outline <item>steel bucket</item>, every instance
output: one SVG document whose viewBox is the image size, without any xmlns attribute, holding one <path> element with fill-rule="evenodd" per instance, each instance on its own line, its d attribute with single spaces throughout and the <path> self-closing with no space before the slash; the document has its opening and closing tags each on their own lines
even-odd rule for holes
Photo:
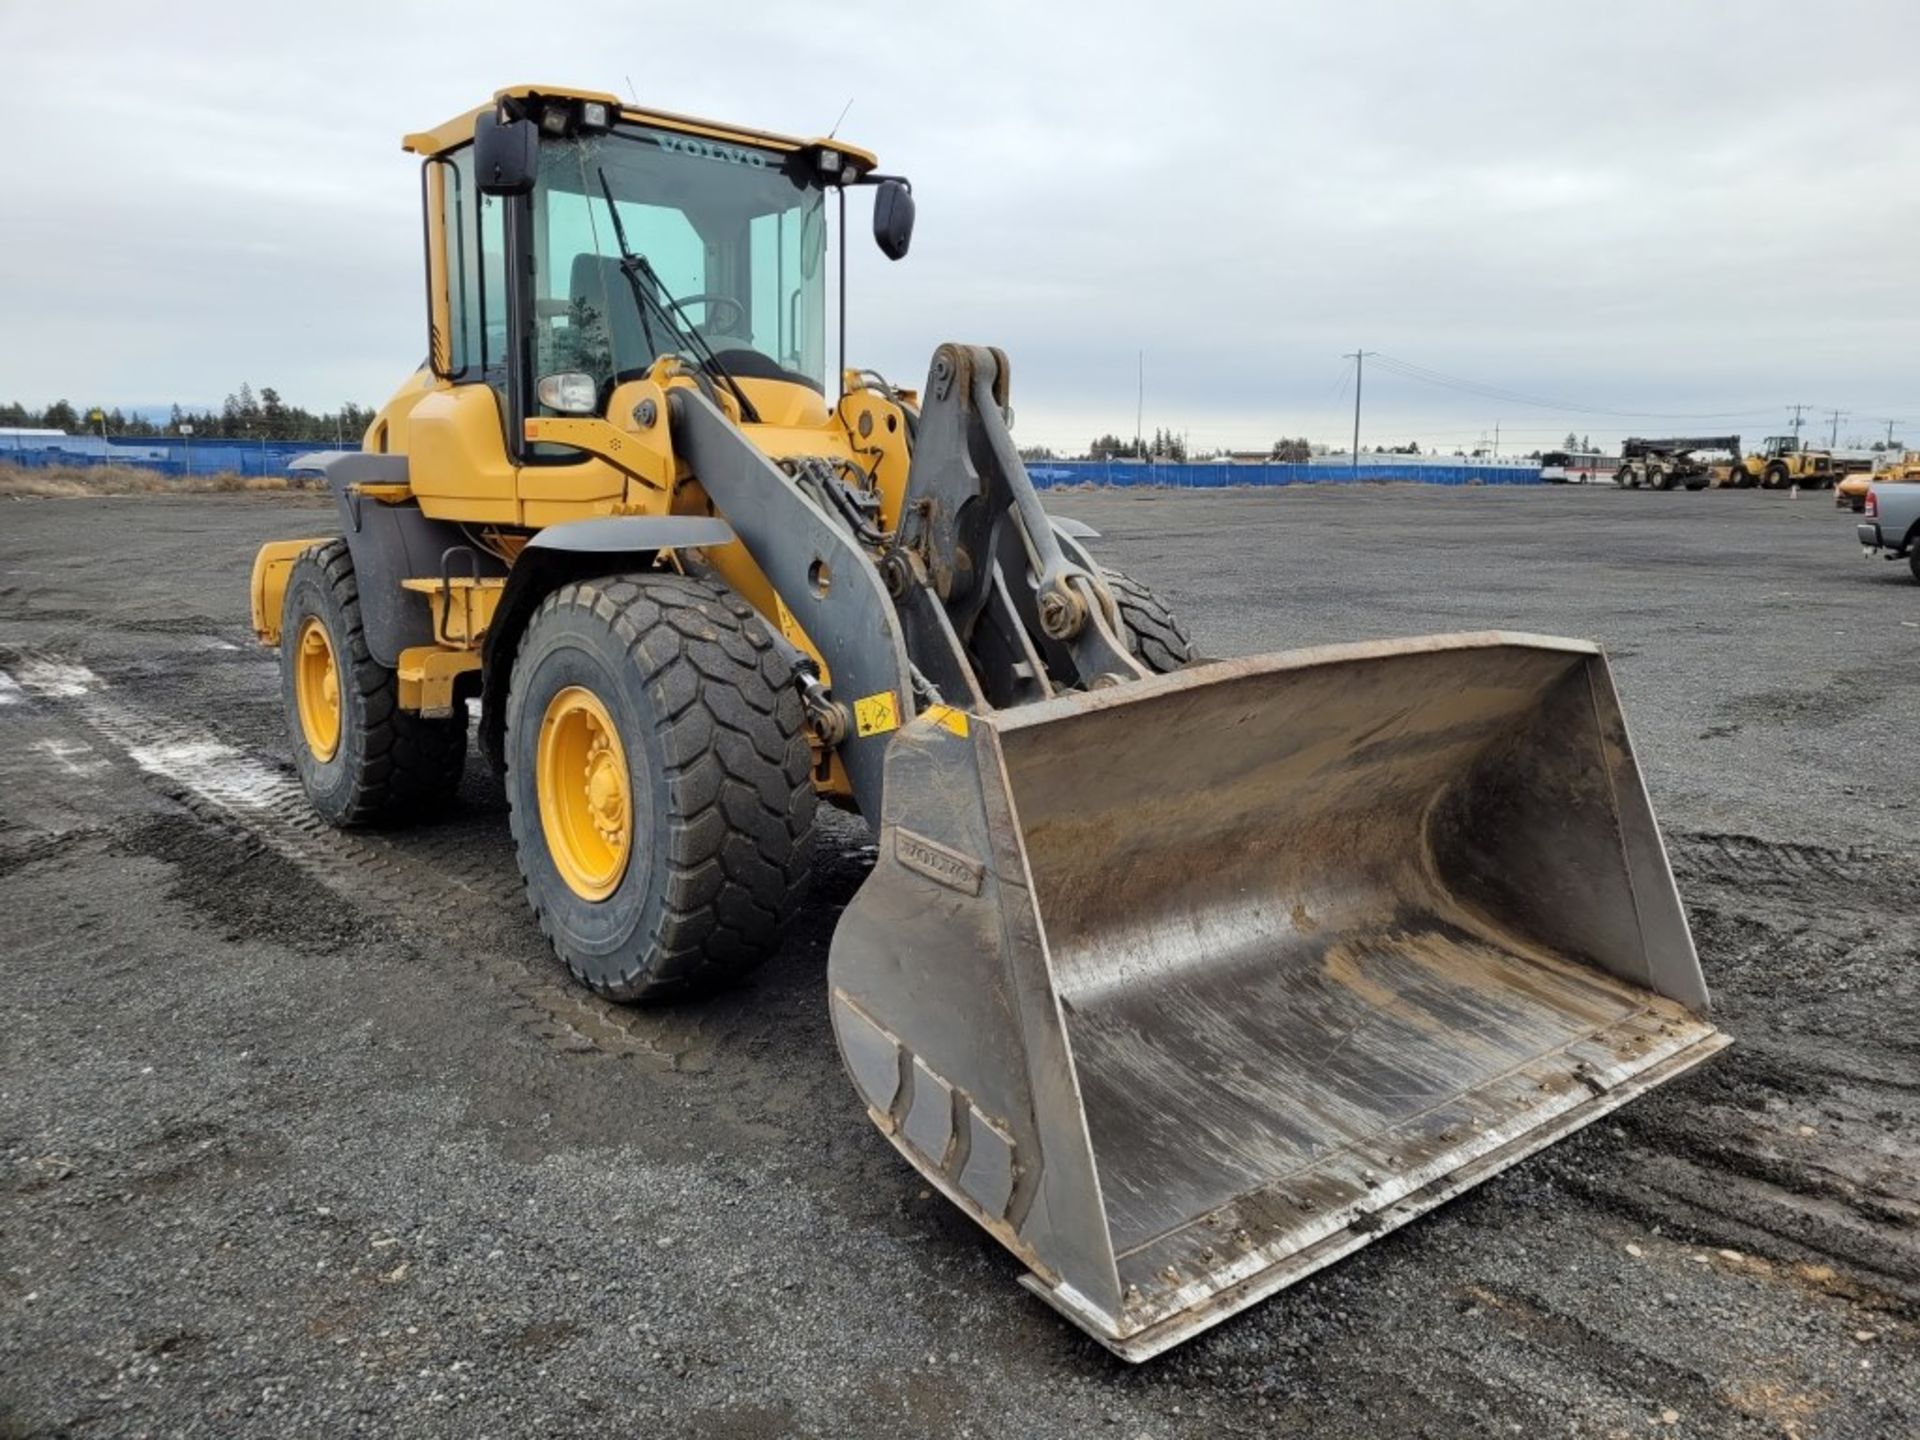
<svg viewBox="0 0 1920 1440">
<path fill-rule="evenodd" d="M 1256 1302 L 1698 1062 L 1727 1042 L 1709 1023 L 1698 962 L 1602 653 L 1582 641 L 1482 633 L 1333 647 L 1227 662 L 982 716 L 936 708 L 903 729 L 889 752 L 876 867 L 835 930 L 830 959 L 831 1010 L 842 1055 L 877 1124 L 920 1171 L 1028 1265 L 1027 1285 L 1125 1359 L 1140 1361 Z"/>
</svg>

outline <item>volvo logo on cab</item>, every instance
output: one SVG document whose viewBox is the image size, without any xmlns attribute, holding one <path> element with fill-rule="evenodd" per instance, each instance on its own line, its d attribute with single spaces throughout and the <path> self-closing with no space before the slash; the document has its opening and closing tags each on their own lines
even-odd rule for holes
<svg viewBox="0 0 1920 1440">
<path fill-rule="evenodd" d="M 661 134 L 655 137 L 660 146 L 670 151 L 715 161 L 763 169 L 768 168 L 768 158 L 760 152 L 691 136 Z"/>
</svg>

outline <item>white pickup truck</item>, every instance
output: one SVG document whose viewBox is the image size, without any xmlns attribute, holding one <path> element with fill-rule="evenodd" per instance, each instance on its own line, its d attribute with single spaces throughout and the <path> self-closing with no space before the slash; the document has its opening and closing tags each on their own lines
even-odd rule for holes
<svg viewBox="0 0 1920 1440">
<path fill-rule="evenodd" d="M 1856 533 L 1868 556 L 1877 553 L 1890 560 L 1907 559 L 1916 580 L 1920 582 L 1920 483 L 1874 483 L 1865 496 L 1863 520 L 1856 526 Z"/>
</svg>

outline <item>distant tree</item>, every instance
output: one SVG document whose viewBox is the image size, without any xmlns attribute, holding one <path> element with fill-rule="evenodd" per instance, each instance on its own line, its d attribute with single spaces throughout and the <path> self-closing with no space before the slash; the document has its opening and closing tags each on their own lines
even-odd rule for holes
<svg viewBox="0 0 1920 1440">
<path fill-rule="evenodd" d="M 1184 438 L 1177 433 L 1161 428 L 1156 428 L 1148 453 L 1153 460 L 1177 463 L 1184 462 L 1186 453 Z"/>
<path fill-rule="evenodd" d="M 1058 458 L 1053 450 L 1043 445 L 1020 447 L 1018 453 L 1023 461 L 1044 461 Z"/>
<path fill-rule="evenodd" d="M 1562 443 L 1562 450 L 1569 452 L 1576 452 L 1584 449 L 1579 438 L 1573 432 L 1569 432 Z"/>
<path fill-rule="evenodd" d="M 376 414 L 368 407 L 345 401 L 337 411 L 317 413 L 285 403 L 277 390 L 265 386 L 256 396 L 250 384 L 244 384 L 227 397 L 219 411 L 192 411 L 175 402 L 162 425 L 120 406 L 96 405 L 81 411 L 63 399 L 41 411 L 17 402 L 0 402 L 0 427 L 57 429 L 72 433 L 96 429 L 102 422 L 109 436 L 146 437 L 180 434 L 183 426 L 192 426 L 197 437 L 243 436 L 284 441 L 317 441 L 356 446 Z M 103 422 L 90 419 L 97 410 L 103 415 Z"/>
<path fill-rule="evenodd" d="M 1104 434 L 1093 441 L 1089 447 L 1088 454 L 1090 458 L 1104 460 L 1116 458 L 1144 458 L 1144 446 L 1129 440 L 1123 440 L 1113 434 Z"/>
<path fill-rule="evenodd" d="M 1592 453 L 1593 447 L 1590 437 L 1583 435 L 1578 448 L 1583 452 Z"/>
<path fill-rule="evenodd" d="M 1309 462 L 1312 453 L 1310 444 L 1305 437 L 1294 438 L 1284 436 L 1273 443 L 1269 457 L 1276 462 L 1300 464 Z"/>
<path fill-rule="evenodd" d="M 270 386 L 262 388 L 259 398 L 263 424 L 268 438 L 276 440 L 287 438 L 289 413 L 276 389 Z"/>
</svg>

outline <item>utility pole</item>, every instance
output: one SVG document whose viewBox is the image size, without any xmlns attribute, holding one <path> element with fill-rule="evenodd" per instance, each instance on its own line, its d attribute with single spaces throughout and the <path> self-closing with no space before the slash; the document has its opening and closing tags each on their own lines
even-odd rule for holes
<svg viewBox="0 0 1920 1440">
<path fill-rule="evenodd" d="M 1500 429 L 1501 422 L 1496 420 L 1493 445 L 1493 457 L 1496 461 L 1499 457 Z"/>
<path fill-rule="evenodd" d="M 1892 448 L 1894 424 L 1897 423 L 1893 420 L 1887 420 L 1887 435 L 1886 448 L 1890 451 Z"/>
<path fill-rule="evenodd" d="M 1140 432 L 1146 423 L 1146 352 L 1143 348 L 1140 352 L 1140 387 L 1133 402 L 1133 459 L 1138 459 L 1147 452 L 1140 446 Z"/>
<path fill-rule="evenodd" d="M 1837 448 L 1837 441 L 1838 421 L 1846 413 L 1835 409 L 1830 412 L 1831 416 L 1830 449 Z"/>
<path fill-rule="evenodd" d="M 1796 404 L 1791 407 L 1793 411 L 1792 430 L 1796 450 L 1797 450 L 1802 421 L 1802 412 L 1806 407 L 1800 404 Z"/>
<path fill-rule="evenodd" d="M 1356 363 L 1354 421 L 1351 460 L 1351 468 L 1356 478 L 1359 465 L 1359 443 L 1364 356 L 1368 353 L 1363 350 L 1358 350 L 1341 358 L 1353 358 Z"/>
</svg>

